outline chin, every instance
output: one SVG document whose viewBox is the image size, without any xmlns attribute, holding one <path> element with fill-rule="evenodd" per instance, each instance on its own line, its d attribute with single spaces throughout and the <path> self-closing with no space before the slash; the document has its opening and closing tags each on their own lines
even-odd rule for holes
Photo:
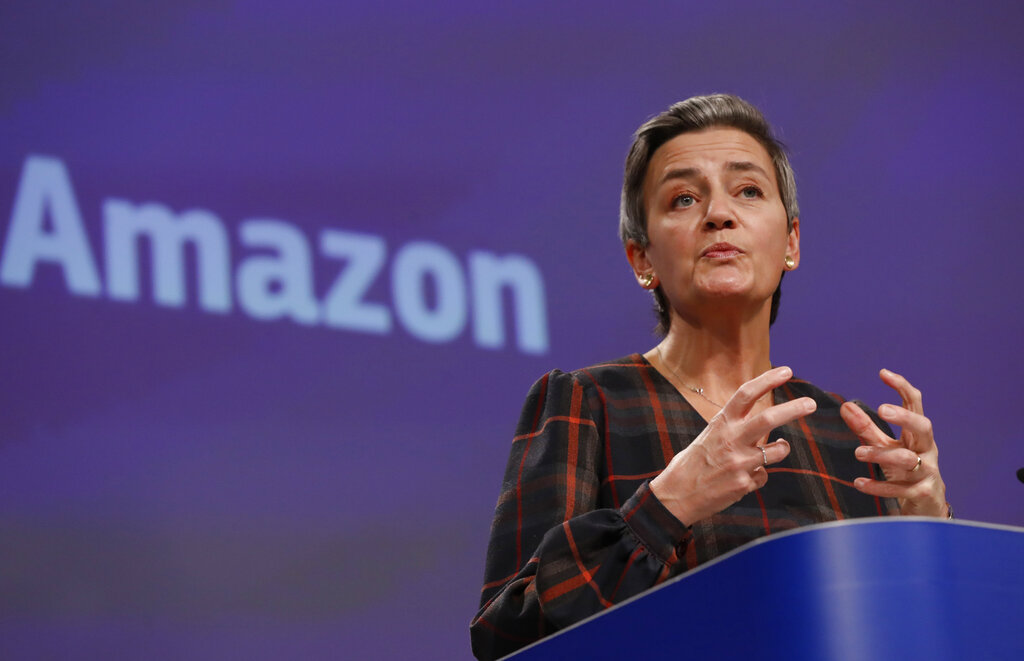
<svg viewBox="0 0 1024 661">
<path fill-rule="evenodd" d="M 745 278 L 717 278 L 699 284 L 699 288 L 707 298 L 734 297 L 749 297 L 753 295 L 755 289 L 752 282 Z"/>
</svg>

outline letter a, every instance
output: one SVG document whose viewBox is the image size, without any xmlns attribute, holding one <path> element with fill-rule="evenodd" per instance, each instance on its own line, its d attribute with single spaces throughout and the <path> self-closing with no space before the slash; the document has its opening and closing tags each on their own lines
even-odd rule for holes
<svg viewBox="0 0 1024 661">
<path fill-rule="evenodd" d="M 313 325 L 319 321 L 319 309 L 313 294 L 312 268 L 309 248 L 304 235 L 298 228 L 285 222 L 268 219 L 252 219 L 244 222 L 239 229 L 242 243 L 249 247 L 274 249 L 279 254 L 271 256 L 257 255 L 249 257 L 240 265 L 236 274 L 239 302 L 242 308 L 253 318 L 269 321 L 287 315 L 300 324 Z"/>
<path fill-rule="evenodd" d="M 50 262 L 58 264 L 63 269 L 66 286 L 71 293 L 81 296 L 98 296 L 101 291 L 100 280 L 65 165 L 59 159 L 39 156 L 30 156 L 26 160 L 15 199 L 9 227 L 0 261 L 0 282 L 10 287 L 29 287 L 33 283 L 37 262 Z M 52 231 L 46 231 L 45 220 L 49 212 Z"/>
</svg>

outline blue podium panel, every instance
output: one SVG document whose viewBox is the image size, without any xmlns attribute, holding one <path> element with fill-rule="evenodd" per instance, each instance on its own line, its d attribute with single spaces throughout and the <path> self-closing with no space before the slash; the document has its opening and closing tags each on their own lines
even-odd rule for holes
<svg viewBox="0 0 1024 661">
<path fill-rule="evenodd" d="M 523 661 L 555 659 L 771 659 L 906 660 L 1024 659 L 1024 529 L 911 517 L 829 523 L 765 537 L 529 647 L 510 658 Z"/>
</svg>

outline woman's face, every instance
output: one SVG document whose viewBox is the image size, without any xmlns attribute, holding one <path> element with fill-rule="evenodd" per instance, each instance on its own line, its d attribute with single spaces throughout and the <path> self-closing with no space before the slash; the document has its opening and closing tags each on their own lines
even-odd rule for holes
<svg viewBox="0 0 1024 661">
<path fill-rule="evenodd" d="M 770 157 L 765 148 L 748 133 L 732 128 L 715 128 L 679 135 L 660 147 L 649 163 L 644 184 L 649 244 L 643 249 L 631 241 L 626 250 L 638 277 L 652 271 L 671 305 L 673 315 L 698 320 L 730 310 L 751 314 L 768 309 L 788 255 L 799 262 L 799 221 L 794 219 L 792 231 L 787 233 L 787 219 Z"/>
</svg>

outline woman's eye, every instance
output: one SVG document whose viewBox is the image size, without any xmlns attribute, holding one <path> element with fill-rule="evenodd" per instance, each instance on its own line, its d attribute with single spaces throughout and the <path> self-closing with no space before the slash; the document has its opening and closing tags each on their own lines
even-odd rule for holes
<svg viewBox="0 0 1024 661">
<path fill-rule="evenodd" d="M 676 196 L 673 200 L 673 207 L 688 207 L 692 206 L 696 202 L 693 196 L 689 194 L 684 194 Z"/>
<path fill-rule="evenodd" d="M 761 190 L 755 186 L 747 186 L 742 189 L 741 194 L 744 198 L 749 199 L 755 199 L 761 196 Z"/>
</svg>

